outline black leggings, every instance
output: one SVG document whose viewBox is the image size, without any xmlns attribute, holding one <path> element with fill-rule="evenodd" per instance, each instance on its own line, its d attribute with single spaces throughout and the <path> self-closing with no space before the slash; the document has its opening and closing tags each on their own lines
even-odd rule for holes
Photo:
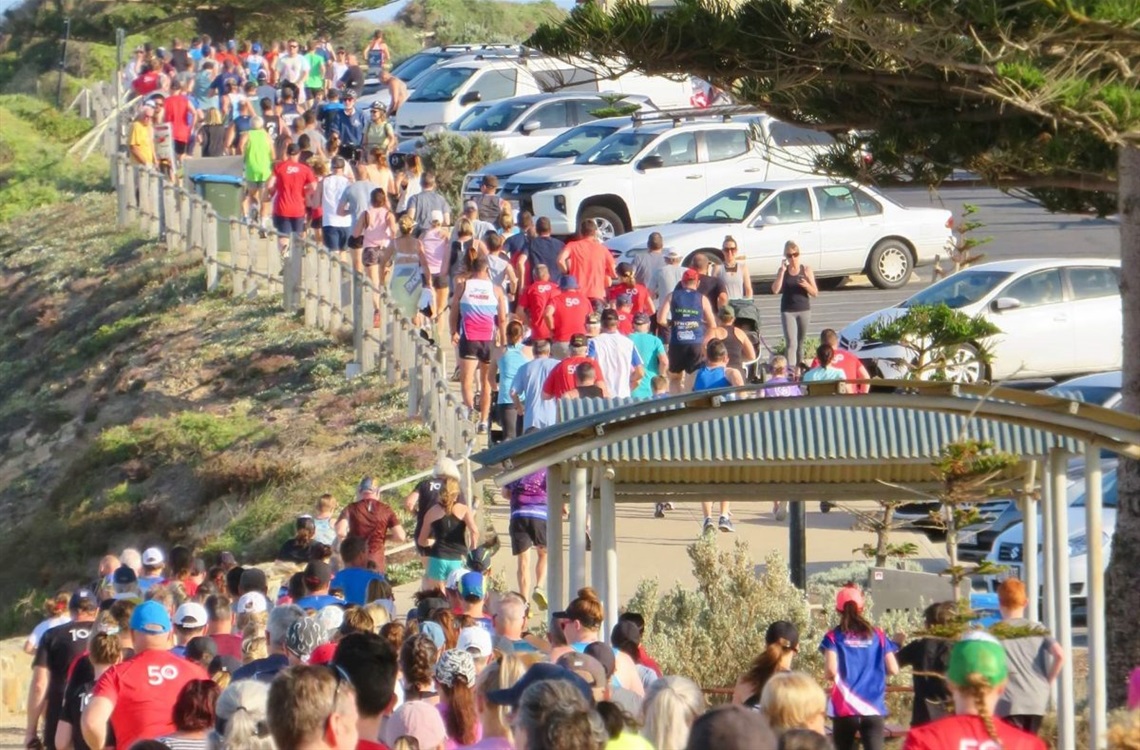
<svg viewBox="0 0 1140 750">
<path fill-rule="evenodd" d="M 833 742 L 836 750 L 855 750 L 857 746 L 856 734 L 858 734 L 863 750 L 883 750 L 884 744 L 884 718 L 880 716 L 855 716 L 851 717 L 837 717 L 833 719 Z"/>
</svg>

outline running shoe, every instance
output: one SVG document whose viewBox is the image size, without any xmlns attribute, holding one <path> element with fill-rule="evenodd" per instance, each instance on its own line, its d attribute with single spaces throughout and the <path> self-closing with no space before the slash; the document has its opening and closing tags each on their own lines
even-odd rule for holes
<svg viewBox="0 0 1140 750">
<path fill-rule="evenodd" d="M 488 426 L 486 422 L 480 421 L 477 425 L 477 434 L 486 434 Z"/>
<path fill-rule="evenodd" d="M 711 517 L 705 517 L 702 528 L 702 534 L 709 534 L 715 531 L 716 527 Z"/>
<path fill-rule="evenodd" d="M 721 515 L 718 522 L 718 527 L 721 532 L 730 533 L 735 532 L 735 528 L 730 519 L 727 515 Z"/>
<path fill-rule="evenodd" d="M 777 521 L 781 522 L 786 520 L 788 513 L 787 502 L 779 502 L 775 503 L 774 516 Z"/>
<path fill-rule="evenodd" d="M 655 518 L 665 518 L 665 504 L 661 503 L 657 503 L 655 506 L 654 515 Z"/>
<path fill-rule="evenodd" d="M 535 587 L 532 596 L 532 600 L 541 610 L 546 611 L 548 608 L 548 601 L 546 593 L 542 587 Z"/>
</svg>

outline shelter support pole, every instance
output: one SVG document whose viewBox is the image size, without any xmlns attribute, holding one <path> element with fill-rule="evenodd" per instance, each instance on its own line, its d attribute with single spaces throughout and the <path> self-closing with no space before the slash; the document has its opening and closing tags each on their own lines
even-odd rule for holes
<svg viewBox="0 0 1140 750">
<path fill-rule="evenodd" d="M 1050 453 L 1053 513 L 1053 539 L 1054 589 L 1056 609 L 1055 631 L 1058 641 L 1067 657 L 1060 675 L 1058 689 L 1058 747 L 1076 747 L 1075 722 L 1075 710 L 1073 692 L 1074 677 L 1071 656 L 1073 652 L 1068 544 L 1067 471 L 1067 454 L 1063 449 L 1053 448 Z"/>
<path fill-rule="evenodd" d="M 564 599 L 565 588 L 564 583 L 565 561 L 563 548 L 564 526 L 563 517 L 565 484 L 562 477 L 562 465 L 557 464 L 547 469 L 548 523 L 548 564 L 546 585 L 549 609 L 554 612 L 564 608 L 566 603 Z M 531 592 L 520 592 L 529 597 Z"/>
<path fill-rule="evenodd" d="M 609 641 L 609 633 L 617 622 L 619 614 L 618 565 L 616 527 L 616 497 L 613 467 L 607 467 L 602 476 L 600 492 L 601 515 L 597 546 L 603 549 L 604 587 L 601 589 L 607 627 L 606 640 Z"/>
<path fill-rule="evenodd" d="M 1038 593 L 1040 589 L 1040 573 L 1038 565 L 1038 557 L 1035 551 L 1039 548 L 1038 511 L 1038 504 L 1034 502 L 1033 496 L 1036 486 L 1038 461 L 1031 461 L 1028 466 L 1022 499 L 1020 503 L 1023 522 L 1023 553 L 1022 560 L 1024 565 L 1023 580 L 1027 591 L 1029 592 L 1027 618 L 1037 622 L 1040 618 L 1040 605 Z"/>
<path fill-rule="evenodd" d="M 588 468 L 575 466 L 570 470 L 569 548 L 568 593 L 575 593 L 586 584 L 586 552 L 585 548 L 587 508 L 589 494 L 591 486 Z"/>
<path fill-rule="evenodd" d="M 1053 487 L 1052 476 L 1053 470 L 1051 462 L 1047 459 L 1042 462 L 1044 470 L 1042 479 L 1041 516 L 1042 520 L 1041 537 L 1043 541 L 1041 548 L 1042 573 L 1043 583 L 1040 593 L 1041 601 L 1041 622 L 1054 632 L 1056 631 L 1055 581 L 1053 560 L 1054 556 L 1053 544 L 1054 538 Z M 1023 543 L 1022 560 L 1036 553 Z M 1038 592 L 1028 592 L 1029 597 L 1036 596 Z"/>
<path fill-rule="evenodd" d="M 806 506 L 804 500 L 789 500 L 789 559 L 790 575 L 793 585 L 802 590 L 806 590 Z"/>
<path fill-rule="evenodd" d="M 1092 749 L 1101 750 L 1106 746 L 1107 711 L 1106 648 L 1104 594 L 1104 565 L 1102 517 L 1103 495 L 1101 456 L 1099 448 L 1090 443 L 1085 443 L 1086 518 L 1087 569 L 1086 602 L 1088 637 L 1088 661 L 1089 667 L 1088 686 L 1089 735 Z"/>
<path fill-rule="evenodd" d="M 596 497 L 591 486 L 589 508 L 590 517 L 586 529 L 592 533 L 593 542 L 590 553 L 590 584 L 604 601 L 605 571 L 604 567 L 605 553 L 604 529 L 602 525 L 602 503 L 600 491 Z M 603 468 L 594 468 L 594 484 L 600 485 L 605 480 L 601 478 Z"/>
</svg>

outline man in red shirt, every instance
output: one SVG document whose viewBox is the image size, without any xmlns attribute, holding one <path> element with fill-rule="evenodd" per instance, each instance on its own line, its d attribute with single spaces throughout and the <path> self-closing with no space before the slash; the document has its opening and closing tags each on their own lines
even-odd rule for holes
<svg viewBox="0 0 1140 750">
<path fill-rule="evenodd" d="M 190 101 L 184 92 L 182 83 L 177 77 L 172 80 L 171 87 L 172 91 L 171 95 L 165 99 L 163 106 L 164 110 L 164 121 L 170 125 L 176 158 L 180 162 L 189 149 L 195 122 L 195 110 Z"/>
<path fill-rule="evenodd" d="M 607 297 L 610 302 L 614 302 L 622 295 L 629 295 L 632 303 L 632 314 L 645 313 L 652 316 L 655 311 L 648 289 L 645 285 L 636 282 L 634 267 L 629 263 L 624 262 L 617 265 L 616 271 L 619 281 L 607 289 Z"/>
<path fill-rule="evenodd" d="M 376 571 L 385 574 L 386 568 L 385 546 L 389 536 L 394 541 L 401 543 L 407 540 L 406 533 L 391 507 L 379 499 L 375 481 L 372 477 L 364 477 L 358 488 L 356 501 L 350 504 L 341 512 L 335 527 L 338 537 L 343 539 L 349 536 L 358 536 L 367 540 L 369 559 L 374 562 Z"/>
<path fill-rule="evenodd" d="M 304 233 L 307 199 L 315 189 L 317 180 L 313 171 L 299 160 L 300 148 L 296 143 L 289 143 L 286 152 L 286 158 L 275 166 L 266 189 L 268 193 L 273 195 L 273 222 L 275 230 L 279 233 L 279 245 L 283 254 L 287 249 L 291 235 Z"/>
<path fill-rule="evenodd" d="M 579 288 L 576 277 L 567 273 L 560 279 L 560 292 L 552 295 L 546 307 L 544 314 L 546 326 L 550 330 L 553 341 L 551 355 L 558 359 L 564 359 L 568 354 L 570 340 L 575 334 L 586 334 L 586 317 L 592 309 L 591 302 Z"/>
<path fill-rule="evenodd" d="M 520 299 L 519 308 L 524 316 L 524 320 L 530 329 L 529 342 L 551 338 L 552 332 L 547 322 L 545 314 L 547 306 L 552 298 L 558 291 L 556 285 L 551 281 L 549 268 L 543 264 L 536 266 L 534 280 L 528 284 Z"/>
<path fill-rule="evenodd" d="M 838 335 L 834 329 L 827 328 L 822 331 L 820 337 L 820 342 L 833 348 L 834 355 L 830 365 L 844 371 L 845 381 L 870 379 L 870 374 L 856 354 L 838 347 L 839 339 Z M 850 386 L 848 393 L 869 393 L 870 386 L 866 384 L 855 386 Z M 813 359 L 811 367 L 818 367 L 819 363 L 818 359 Z"/>
<path fill-rule="evenodd" d="M 130 626 L 136 656 L 110 668 L 97 682 L 90 702 L 83 713 L 81 723 L 83 736 L 89 747 L 102 748 L 106 746 L 106 727 L 109 719 L 113 728 L 117 747 L 128 748 L 143 739 L 154 739 L 176 732 L 171 709 L 185 684 L 192 680 L 210 678 L 201 666 L 174 655 L 169 650 L 171 646 L 172 622 L 168 611 L 157 601 L 147 601 L 137 607 L 132 614 Z"/>
<path fill-rule="evenodd" d="M 597 225 L 593 220 L 583 219 L 579 226 L 579 238 L 567 243 L 558 257 L 558 262 L 563 272 L 573 274 L 578 280 L 585 295 L 593 302 L 604 305 L 606 298 L 606 291 L 616 274 L 613 256 L 609 249 L 596 239 Z"/>
<path fill-rule="evenodd" d="M 225 594 L 216 594 L 208 597 L 205 603 L 208 619 L 207 635 L 213 639 L 219 655 L 242 659 L 241 645 L 243 640 L 241 634 L 233 634 L 232 602 Z"/>
<path fill-rule="evenodd" d="M 558 363 L 548 376 L 543 387 L 543 398 L 548 399 L 558 399 L 577 387 L 574 374 L 579 364 L 588 363 L 593 364 L 596 374 L 596 385 L 604 382 L 599 364 L 592 358 L 587 355 L 589 340 L 584 333 L 578 333 L 571 337 L 569 344 L 569 356 Z"/>
</svg>

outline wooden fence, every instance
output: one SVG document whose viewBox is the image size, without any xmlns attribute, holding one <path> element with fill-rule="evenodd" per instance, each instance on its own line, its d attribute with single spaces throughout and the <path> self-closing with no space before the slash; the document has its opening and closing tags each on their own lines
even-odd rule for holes
<svg viewBox="0 0 1140 750">
<path fill-rule="evenodd" d="M 163 242 L 170 251 L 200 254 L 204 265 L 207 292 L 222 290 L 235 297 L 279 296 L 284 315 L 302 313 L 304 324 L 338 336 L 351 331 L 355 357 L 345 372 L 349 377 L 378 370 L 388 383 L 406 385 L 409 393 L 408 416 L 420 418 L 431 433 L 435 450 L 457 458 L 467 456 L 476 439 L 476 426 L 451 386 L 444 349 L 426 340 L 410 319 L 392 302 L 386 288 L 377 289 L 363 273 L 355 271 L 345 253 L 332 252 L 308 240 L 292 237 L 282 253 L 277 233 L 238 220 L 222 218 L 206 200 L 157 171 L 131 163 L 125 154 L 111 153 L 112 169 L 118 202 L 117 218 L 120 228 L 135 227 L 147 235 Z M 230 252 L 219 252 L 219 228 L 228 235 Z M 373 305 L 373 294 L 379 295 L 378 316 Z M 473 491 L 468 469 L 468 491 Z"/>
</svg>

